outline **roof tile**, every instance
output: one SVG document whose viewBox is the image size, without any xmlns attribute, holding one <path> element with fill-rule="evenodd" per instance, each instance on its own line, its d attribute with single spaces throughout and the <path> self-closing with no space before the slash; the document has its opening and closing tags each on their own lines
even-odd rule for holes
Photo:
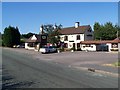
<svg viewBox="0 0 120 90">
<path fill-rule="evenodd" d="M 85 31 L 90 29 L 91 28 L 90 25 L 85 25 L 87 26 L 79 26 L 78 28 L 72 27 L 64 28 L 61 30 L 59 30 L 60 33 L 64 35 L 71 34 L 83 34 Z"/>
</svg>

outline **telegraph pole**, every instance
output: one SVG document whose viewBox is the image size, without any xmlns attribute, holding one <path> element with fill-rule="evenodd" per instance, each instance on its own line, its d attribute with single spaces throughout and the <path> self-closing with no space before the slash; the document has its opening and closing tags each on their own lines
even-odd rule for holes
<svg viewBox="0 0 120 90">
<path fill-rule="evenodd" d="M 119 36 L 119 31 L 117 29 L 117 39 Z"/>
</svg>

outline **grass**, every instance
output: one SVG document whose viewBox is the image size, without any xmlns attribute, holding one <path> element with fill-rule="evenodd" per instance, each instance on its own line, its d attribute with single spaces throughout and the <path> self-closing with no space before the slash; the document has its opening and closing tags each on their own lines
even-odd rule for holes
<svg viewBox="0 0 120 90">
<path fill-rule="evenodd" d="M 120 60 L 111 64 L 103 64 L 103 66 L 109 66 L 116 67 L 120 67 Z"/>
<path fill-rule="evenodd" d="M 114 66 L 120 66 L 120 61 L 113 63 Z"/>
</svg>

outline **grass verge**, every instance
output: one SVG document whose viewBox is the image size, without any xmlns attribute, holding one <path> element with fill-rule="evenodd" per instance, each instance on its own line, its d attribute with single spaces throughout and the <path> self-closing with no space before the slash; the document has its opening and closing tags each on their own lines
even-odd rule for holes
<svg viewBox="0 0 120 90">
<path fill-rule="evenodd" d="M 120 67 L 120 61 L 116 62 L 111 65 L 118 67 Z"/>
</svg>

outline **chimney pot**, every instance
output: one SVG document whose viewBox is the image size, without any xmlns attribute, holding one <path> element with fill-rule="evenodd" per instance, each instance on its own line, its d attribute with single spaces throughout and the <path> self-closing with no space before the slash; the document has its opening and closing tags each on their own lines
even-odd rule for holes
<svg viewBox="0 0 120 90">
<path fill-rule="evenodd" d="M 79 26 L 79 22 L 75 22 L 75 28 L 78 28 Z"/>
</svg>

